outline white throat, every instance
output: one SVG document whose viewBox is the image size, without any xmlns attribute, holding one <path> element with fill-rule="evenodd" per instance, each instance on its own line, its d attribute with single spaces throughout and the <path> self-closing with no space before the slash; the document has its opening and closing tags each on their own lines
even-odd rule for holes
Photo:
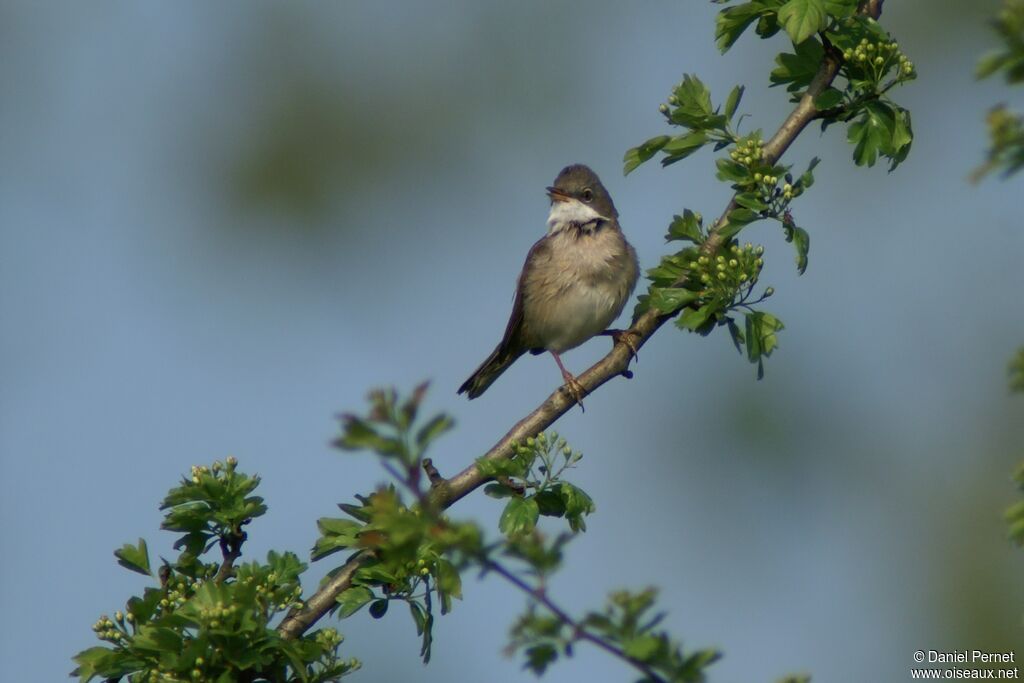
<svg viewBox="0 0 1024 683">
<path fill-rule="evenodd" d="M 553 234 L 572 226 L 582 226 L 600 221 L 609 219 L 595 211 L 592 207 L 576 199 L 569 199 L 565 201 L 553 201 L 547 222 L 549 234 Z"/>
</svg>

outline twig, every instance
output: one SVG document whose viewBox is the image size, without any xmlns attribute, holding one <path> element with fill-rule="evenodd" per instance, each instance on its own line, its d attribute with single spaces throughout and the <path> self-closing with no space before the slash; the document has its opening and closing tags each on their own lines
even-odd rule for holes
<svg viewBox="0 0 1024 683">
<path fill-rule="evenodd" d="M 775 164 L 816 115 L 815 98 L 834 81 L 842 63 L 842 57 L 827 51 L 820 67 L 794 109 L 763 148 L 765 164 Z M 336 596 L 349 587 L 356 572 L 371 556 L 367 550 L 350 558 L 329 581 L 307 600 L 304 607 L 289 614 L 277 628 L 283 638 L 296 638 L 336 605 Z M 516 423 L 482 458 L 489 460 L 507 459 L 515 455 L 512 445 L 542 432 L 576 405 L 575 399 L 559 388 L 529 414 Z M 488 479 L 475 463 L 430 489 L 427 499 L 439 509 L 447 508 L 483 484 Z M 588 394 L 628 369 L 634 350 L 624 343 L 616 343 L 611 351 L 577 378 Z M 635 320 L 629 331 L 634 337 L 635 350 L 639 350 L 655 332 L 673 316 L 660 313 L 652 308 Z M 703 248 L 711 253 L 717 250 L 723 241 L 722 230 L 726 224 L 729 213 L 738 206 L 734 197 L 709 232 Z M 875 19 L 880 15 L 883 0 L 863 0 L 859 12 Z"/>
<path fill-rule="evenodd" d="M 651 667 L 629 656 L 621 649 L 597 635 L 593 634 L 550 599 L 544 589 L 533 587 L 505 567 L 487 557 L 477 558 L 485 568 L 498 574 L 524 592 L 531 598 L 542 605 L 564 624 L 572 629 L 574 638 L 590 642 L 632 666 L 648 677 L 649 681 L 664 682 L 664 678 L 656 673 Z"/>
<path fill-rule="evenodd" d="M 219 543 L 223 559 L 217 573 L 214 578 L 214 582 L 218 584 L 222 583 L 233 574 L 233 564 L 236 559 L 241 556 L 241 548 L 247 536 L 244 531 L 237 534 L 231 533 L 225 535 L 220 538 Z"/>
</svg>

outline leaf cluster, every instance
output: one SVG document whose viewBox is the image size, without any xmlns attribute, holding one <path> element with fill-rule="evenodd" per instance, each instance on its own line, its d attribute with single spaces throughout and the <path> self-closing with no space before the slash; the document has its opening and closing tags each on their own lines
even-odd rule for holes
<svg viewBox="0 0 1024 683">
<path fill-rule="evenodd" d="M 1024 0 L 1004 0 L 1003 6 L 992 24 L 1002 44 L 999 49 L 983 58 L 978 65 L 977 74 L 980 79 L 1000 74 L 1009 85 L 1018 85 L 1024 82 Z M 1024 115 L 1013 111 L 1003 103 L 992 108 L 987 117 L 989 144 L 984 164 L 974 172 L 974 178 L 979 179 L 989 173 L 999 169 L 1003 178 L 1009 177 L 1024 168 Z"/>
<path fill-rule="evenodd" d="M 813 185 L 816 157 L 804 173 L 795 177 L 790 166 L 780 164 L 758 129 L 741 135 L 742 116 L 737 116 L 744 88 L 736 85 L 721 106 L 714 105 L 710 90 L 697 76 L 686 74 L 659 109 L 670 126 L 685 129 L 680 134 L 655 136 L 625 153 L 624 170 L 627 174 L 660 153 L 665 167 L 687 157 L 709 144 L 728 153 L 716 160 L 717 178 L 730 184 L 734 198 L 721 218 L 706 230 L 699 213 L 687 209 L 670 223 L 667 239 L 691 244 L 665 258 L 647 273 L 651 283 L 647 294 L 641 296 L 633 318 L 653 308 L 663 315 L 678 315 L 677 327 L 705 335 L 717 326 L 727 327 L 735 347 L 757 366 L 759 379 L 763 374 L 763 361 L 777 345 L 777 334 L 784 326 L 774 315 L 752 308 L 773 293 L 770 287 L 756 300 L 751 294 L 760 274 L 762 249 L 757 247 L 757 260 L 748 259 L 753 245 L 740 246 L 737 237 L 748 225 L 766 218 L 780 223 L 786 240 L 795 246 L 798 273 L 806 271 L 811 235 L 794 220 L 791 203 Z M 856 164 L 872 166 L 880 156 L 890 160 L 890 171 L 906 158 L 913 138 L 909 112 L 888 99 L 889 90 L 916 77 L 913 64 L 875 20 L 858 12 L 858 0 L 756 0 L 732 4 L 719 12 L 715 25 L 718 47 L 725 53 L 751 26 L 762 39 L 784 32 L 793 44 L 793 51 L 778 54 L 770 83 L 785 87 L 798 102 L 813 85 L 815 114 L 825 128 L 839 122 L 847 124 Z M 836 75 L 830 83 L 816 83 L 827 60 L 832 60 Z M 742 327 L 735 320 L 737 310 L 745 316 Z M 719 4 L 729 4 L 730 0 L 713 0 Z"/>
<path fill-rule="evenodd" d="M 175 561 L 164 560 L 157 574 L 159 585 L 146 588 L 142 595 L 133 597 L 111 617 L 104 615 L 92 626 L 97 638 L 106 643 L 78 653 L 74 675 L 85 681 L 98 677 L 111 681 L 124 678 L 141 683 L 152 681 L 300 681 L 310 683 L 333 681 L 359 667 L 357 660 L 339 658 L 340 634 L 328 627 L 294 640 L 285 640 L 269 624 L 283 612 L 301 603 L 301 575 L 308 567 L 293 553 L 268 552 L 266 561 L 233 565 L 246 539 L 240 528 L 267 510 L 261 498 L 251 495 L 260 480 L 238 471 L 234 457 L 226 462 L 192 468 L 191 475 L 170 491 L 161 508 L 166 511 L 162 529 L 183 532 L 174 547 L 181 550 Z M 147 576 L 153 575 L 146 541 L 140 538 L 137 544 L 126 544 L 114 553 L 120 565 Z M 207 555 L 218 544 L 222 555 L 219 563 Z"/>
<path fill-rule="evenodd" d="M 706 668 L 720 657 L 717 651 L 709 649 L 686 652 L 665 630 L 657 629 L 666 614 L 654 610 L 657 593 L 653 588 L 635 592 L 622 590 L 611 593 L 603 610 L 589 612 L 578 622 L 570 624 L 531 603 L 512 627 L 508 651 L 513 652 L 522 651 L 526 659 L 525 667 L 539 675 L 562 656 L 571 656 L 575 645 L 583 639 L 597 638 L 607 646 L 619 652 L 624 659 L 646 674 L 640 681 L 658 680 L 685 683 L 704 681 Z"/>
<path fill-rule="evenodd" d="M 1020 392 L 1024 392 L 1024 346 L 1016 352 L 1009 365 L 1008 370 L 1011 391 Z"/>
<path fill-rule="evenodd" d="M 585 517 L 595 511 L 594 503 L 586 492 L 564 479 L 562 475 L 582 459 L 582 453 L 573 450 L 564 439 L 554 432 L 549 435 L 543 432 L 534 437 L 528 438 L 525 443 L 513 445 L 514 453 L 511 458 L 500 460 L 478 459 L 477 465 L 485 476 L 496 480 L 485 487 L 484 492 L 493 498 L 508 499 L 499 521 L 499 530 L 508 537 L 532 533 L 541 515 L 564 518 L 573 533 L 586 530 Z"/>
<path fill-rule="evenodd" d="M 675 322 L 678 328 L 706 336 L 717 327 L 726 327 L 738 352 L 744 353 L 749 361 L 757 366 L 759 379 L 763 374 L 763 361 L 777 346 L 777 334 L 784 326 L 776 316 L 752 308 L 774 293 L 773 288 L 766 288 L 760 297 L 754 298 L 763 262 L 764 248 L 747 243 L 742 246 L 733 238 L 712 251 L 699 214 L 686 210 L 682 216 L 676 216 L 669 228 L 667 240 L 688 242 L 694 244 L 664 258 L 659 265 L 647 272 L 652 283 L 647 294 L 640 296 L 635 317 L 650 307 L 665 315 L 679 314 Z M 807 236 L 805 231 L 792 225 L 792 237 L 797 240 L 798 258 L 806 259 Z M 751 209 L 740 207 L 740 220 L 747 218 Z M 743 328 L 736 321 L 736 313 L 743 314 Z"/>
<path fill-rule="evenodd" d="M 885 30 L 873 19 L 858 13 L 856 0 L 767 0 L 739 4 L 719 12 L 716 32 L 720 49 L 724 52 L 755 22 L 757 35 L 767 39 L 783 28 L 792 41 L 793 51 L 780 53 L 770 77 L 772 85 L 785 86 L 796 102 L 811 84 L 828 53 L 839 59 L 839 72 L 832 85 L 817 94 L 815 104 L 824 129 L 837 122 L 848 123 L 848 140 L 854 148 L 853 158 L 857 165 L 873 166 L 879 156 L 887 158 L 892 171 L 908 156 L 913 136 L 909 111 L 892 101 L 887 93 L 893 88 L 917 77 L 914 65 Z"/>
<path fill-rule="evenodd" d="M 1009 537 L 1019 546 L 1024 547 L 1024 500 L 1020 500 L 1009 507 L 1005 513 L 1005 518 L 1009 528 Z M 1018 486 L 1022 494 L 1024 494 L 1024 463 L 1021 463 L 1014 475 L 1014 479 Z"/>
<path fill-rule="evenodd" d="M 382 487 L 368 496 L 355 496 L 359 504 L 343 503 L 338 506 L 349 518 L 322 518 L 317 522 L 320 535 L 311 553 L 314 562 L 342 550 L 369 553 L 347 588 L 337 596 L 335 610 L 339 617 L 347 618 L 368 605 L 371 616 L 381 619 L 394 601 L 406 602 L 421 640 L 421 657 L 428 662 L 431 655 L 434 600 L 440 604 L 442 615 L 452 610 L 452 600 L 462 598 L 461 569 L 482 550 L 482 532 L 474 523 L 454 522 L 434 508 L 422 486 L 421 473 L 429 445 L 454 425 L 452 418 L 442 413 L 417 421 L 428 386 L 425 382 L 403 399 L 394 389 L 372 391 L 369 396 L 370 409 L 366 415 L 345 414 L 341 416 L 342 433 L 333 443 L 342 450 L 369 450 L 375 453 L 390 474 L 411 492 L 415 500 L 407 504 L 394 485 Z M 337 572 L 330 572 L 324 580 L 328 580 Z"/>
<path fill-rule="evenodd" d="M 183 533 L 174 545 L 174 549 L 184 549 L 179 562 L 186 562 L 209 550 L 214 544 L 221 541 L 235 545 L 244 540 L 243 526 L 267 511 L 262 497 L 250 495 L 260 483 L 260 477 L 247 475 L 236 470 L 236 461 L 230 457 L 225 465 L 218 461 L 211 466 L 193 466 L 189 477 L 182 479 L 181 485 L 171 489 L 159 507 L 166 511 L 161 529 Z"/>
</svg>

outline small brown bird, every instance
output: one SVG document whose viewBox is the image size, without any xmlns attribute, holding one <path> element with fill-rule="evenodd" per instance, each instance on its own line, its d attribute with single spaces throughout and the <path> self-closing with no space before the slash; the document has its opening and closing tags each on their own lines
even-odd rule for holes
<svg viewBox="0 0 1024 683">
<path fill-rule="evenodd" d="M 532 246 L 518 280 L 513 309 L 502 340 L 491 354 L 458 390 L 472 399 L 479 396 L 517 359 L 527 351 L 535 355 L 549 350 L 557 363 L 568 391 L 582 408 L 583 387 L 564 367 L 559 354 L 582 344 L 597 334 L 609 334 L 618 341 L 620 332 L 605 329 L 621 313 L 637 282 L 639 270 L 636 252 L 623 236 L 612 199 L 596 174 L 585 165 L 577 164 L 564 168 L 547 191 L 551 201 L 547 234 Z"/>
</svg>

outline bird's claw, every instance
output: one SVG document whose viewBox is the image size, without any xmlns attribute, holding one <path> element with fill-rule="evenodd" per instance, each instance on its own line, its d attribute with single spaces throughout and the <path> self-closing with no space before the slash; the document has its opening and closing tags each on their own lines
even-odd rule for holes
<svg viewBox="0 0 1024 683">
<path fill-rule="evenodd" d="M 580 382 L 575 377 L 568 373 L 564 373 L 563 378 L 565 381 L 565 387 L 568 392 L 575 402 L 581 408 L 581 412 L 585 412 L 585 408 L 582 401 L 582 397 L 586 394 L 586 390 Z"/>
<path fill-rule="evenodd" d="M 623 343 L 630 351 L 632 360 L 638 361 L 638 348 L 634 339 L 635 333 L 630 330 L 610 329 L 601 333 L 612 338 L 614 344 Z"/>
</svg>

